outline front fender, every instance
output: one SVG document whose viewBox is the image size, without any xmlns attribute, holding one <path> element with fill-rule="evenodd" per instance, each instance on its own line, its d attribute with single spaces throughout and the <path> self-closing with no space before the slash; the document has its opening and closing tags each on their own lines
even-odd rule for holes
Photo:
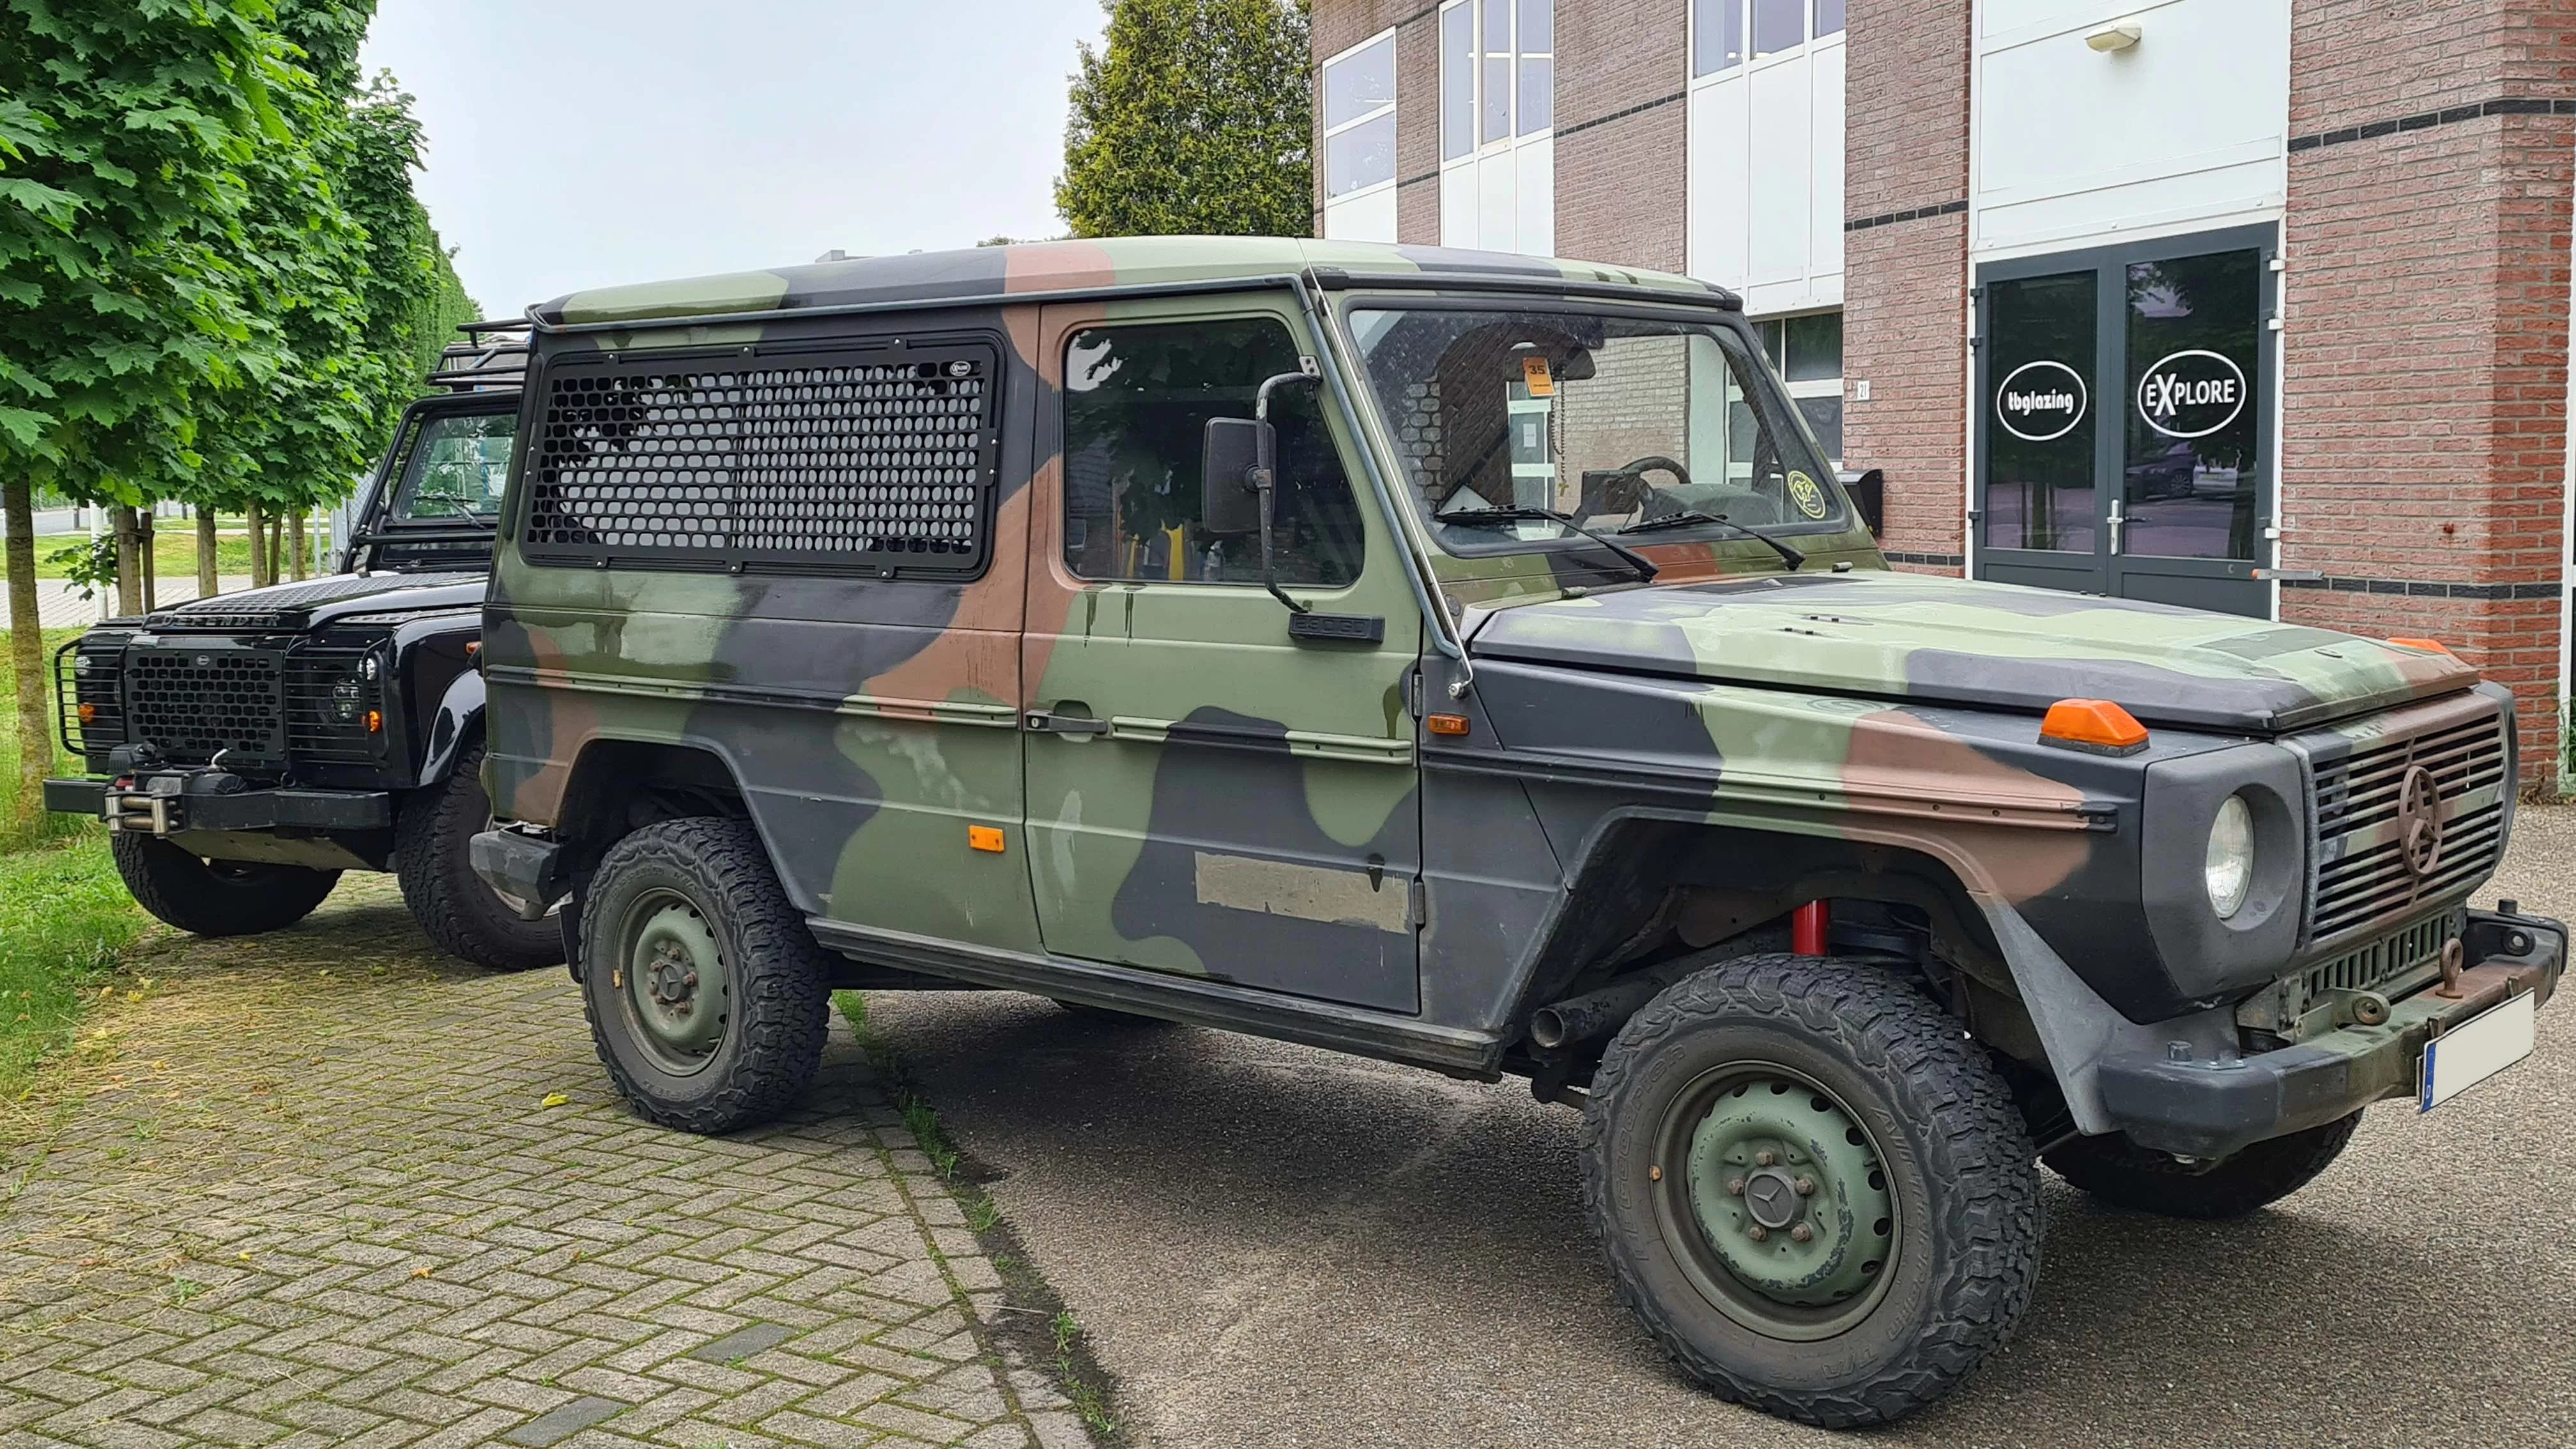
<svg viewBox="0 0 2576 1449">
<path fill-rule="evenodd" d="M 468 669 L 451 680 L 427 728 L 427 747 L 419 778 L 422 787 L 443 784 L 468 739 L 479 735 L 486 699 L 485 683 L 479 671 Z"/>
</svg>

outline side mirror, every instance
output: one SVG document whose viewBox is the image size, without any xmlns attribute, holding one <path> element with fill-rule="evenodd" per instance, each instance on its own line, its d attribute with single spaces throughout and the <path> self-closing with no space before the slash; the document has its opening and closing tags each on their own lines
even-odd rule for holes
<svg viewBox="0 0 2576 1449">
<path fill-rule="evenodd" d="M 1201 526 L 1208 534 L 1237 535 L 1254 532 L 1262 527 L 1261 484 L 1275 465 L 1275 429 L 1267 421 L 1219 416 L 1206 421 L 1203 434 Z"/>
<path fill-rule="evenodd" d="M 1845 471 L 1839 478 L 1844 490 L 1873 538 L 1884 532 L 1884 475 L 1881 469 L 1871 468 L 1860 472 Z"/>
</svg>

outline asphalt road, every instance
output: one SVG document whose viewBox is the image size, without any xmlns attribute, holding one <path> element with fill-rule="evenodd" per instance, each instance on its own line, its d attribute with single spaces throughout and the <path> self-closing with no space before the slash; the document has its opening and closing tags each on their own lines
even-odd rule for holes
<svg viewBox="0 0 2576 1449">
<path fill-rule="evenodd" d="M 992 1192 L 1117 1379 L 1121 1416 L 1138 1442 L 1160 1445 L 1780 1446 L 1855 1438 L 1897 1445 L 2569 1445 L 2576 1440 L 2576 1005 L 2545 1011 L 2535 1058 L 2425 1118 L 2404 1102 L 2375 1107 L 2346 1157 L 2306 1192 L 2239 1224 L 2201 1225 L 2114 1214 L 2049 1178 L 2047 1270 L 2017 1339 L 1949 1401 L 1892 1429 L 1844 1437 L 1780 1423 L 1713 1399 L 1682 1380 L 1615 1303 L 1579 1205 L 1573 1112 L 1534 1103 L 1517 1082 L 1488 1086 L 1190 1027 L 1100 1027 L 1029 996 L 877 994 L 871 1015 L 970 1154 L 1006 1174 Z M 2501 886 L 2530 909 L 2576 918 L 2576 810 L 2526 811 Z"/>
</svg>

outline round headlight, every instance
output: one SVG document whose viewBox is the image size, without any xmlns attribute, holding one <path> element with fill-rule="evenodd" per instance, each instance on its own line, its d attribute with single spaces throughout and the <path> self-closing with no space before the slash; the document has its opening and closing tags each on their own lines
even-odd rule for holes
<svg viewBox="0 0 2576 1449">
<path fill-rule="evenodd" d="M 2205 856 L 2205 885 L 2211 908 L 2221 920 L 2233 917 L 2244 905 L 2249 891 L 2254 863 L 2254 834 L 2250 810 L 2241 794 L 2230 796 L 2219 808 L 2209 834 Z"/>
</svg>

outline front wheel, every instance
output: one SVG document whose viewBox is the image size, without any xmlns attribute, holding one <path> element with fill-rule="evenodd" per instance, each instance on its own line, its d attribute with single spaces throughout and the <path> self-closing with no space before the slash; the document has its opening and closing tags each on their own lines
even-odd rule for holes
<svg viewBox="0 0 2576 1449">
<path fill-rule="evenodd" d="M 478 744 L 461 751 L 444 781 L 407 796 L 397 822 L 393 865 L 405 903 L 424 933 L 440 948 L 473 964 L 496 970 L 523 970 L 562 962 L 563 946 L 558 922 L 547 915 L 530 921 L 521 915 L 516 901 L 497 893 L 471 870 L 470 837 L 490 826 L 490 805 L 480 782 L 481 748 Z"/>
<path fill-rule="evenodd" d="M 2217 1220 L 2246 1216 L 2305 1187 L 2337 1159 L 2359 1127 L 2361 1112 L 2331 1122 L 2251 1145 L 2213 1165 L 2195 1164 L 2139 1147 L 2123 1134 L 2078 1138 L 2049 1150 L 2043 1161 L 2072 1185 L 2111 1205 L 2139 1212 L 2186 1219 Z"/>
<path fill-rule="evenodd" d="M 1666 990 L 1625 1024 L 1595 1072 L 1582 1130 L 1585 1197 L 1622 1299 L 1678 1364 L 1721 1397 L 1804 1422 L 1839 1428 L 1894 1420 L 1941 1397 L 2007 1338 L 2030 1299 L 2040 1263 L 2041 1224 L 2035 1155 L 2007 1086 L 1951 1018 L 1908 980 L 1869 962 L 1761 954 L 1710 968 Z"/>
<path fill-rule="evenodd" d="M 258 934 L 283 928 L 308 916 L 334 888 L 340 872 L 287 865 L 203 859 L 165 840 L 119 830 L 110 836 L 111 857 L 131 894 L 146 911 L 171 926 L 199 936 L 222 937 Z"/>
<path fill-rule="evenodd" d="M 710 1135 L 772 1119 L 800 1097 L 818 1066 L 827 1030 L 828 957 L 781 888 L 756 830 L 747 821 L 699 817 L 656 823 L 623 838 L 606 853 L 582 897 L 580 943 L 585 1010 L 599 1055 L 618 1089 L 641 1115 L 663 1125 Z"/>
</svg>

